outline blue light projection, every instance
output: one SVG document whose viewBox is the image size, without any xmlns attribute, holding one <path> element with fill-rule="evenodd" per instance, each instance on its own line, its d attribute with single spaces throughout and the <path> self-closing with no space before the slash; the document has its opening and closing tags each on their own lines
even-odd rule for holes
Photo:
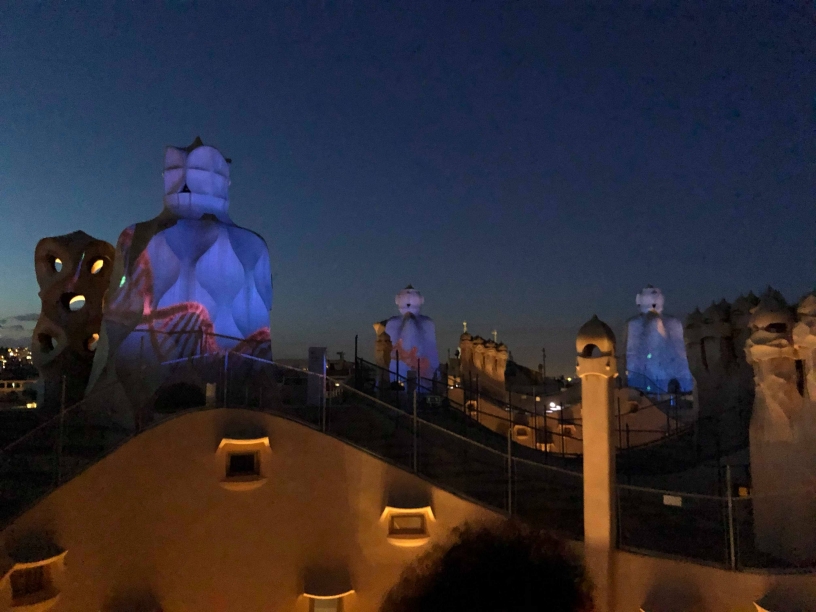
<svg viewBox="0 0 816 612">
<path fill-rule="evenodd" d="M 269 313 L 272 301 L 272 284 L 267 244 L 258 234 L 234 224 L 228 214 L 229 163 L 218 150 L 197 140 L 187 148 L 167 147 L 164 164 L 164 209 L 155 219 L 130 226 L 119 236 L 113 273 L 103 320 L 103 331 L 96 357 L 91 385 L 98 380 L 104 370 L 120 380 L 138 364 L 156 364 L 195 355 L 240 352 L 271 358 L 269 327 Z"/>
<path fill-rule="evenodd" d="M 399 308 L 400 315 L 392 317 L 386 322 L 385 330 L 392 342 L 391 364 L 390 370 L 405 376 L 409 370 L 417 371 L 422 378 L 431 379 L 438 373 L 439 363 L 434 324 L 430 318 L 419 313 L 424 300 L 420 292 L 409 285 L 397 294 L 395 302 Z"/>
<path fill-rule="evenodd" d="M 647 285 L 635 299 L 641 313 L 627 322 L 626 333 L 626 365 L 628 386 L 656 393 L 692 391 L 694 383 L 688 364 L 685 347 L 682 324 L 678 318 L 663 314 L 664 298 L 661 290 Z"/>
</svg>

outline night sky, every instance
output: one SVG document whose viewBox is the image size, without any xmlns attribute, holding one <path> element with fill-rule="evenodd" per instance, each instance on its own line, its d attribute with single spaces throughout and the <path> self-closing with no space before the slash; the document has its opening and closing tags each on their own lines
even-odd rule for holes
<svg viewBox="0 0 816 612">
<path fill-rule="evenodd" d="M 269 243 L 274 279 L 272 334 L 275 357 L 304 357 L 309 344 L 352 352 L 355 332 L 366 355 L 374 352 L 372 323 L 397 313 L 393 296 L 409 282 L 425 294 L 425 312 L 437 323 L 440 357 L 455 348 L 464 318 L 472 332 L 487 336 L 495 327 L 519 362 L 535 367 L 546 345 L 549 373 L 572 373 L 575 331 L 594 312 L 617 329 L 635 312 L 634 295 L 648 282 L 664 289 L 668 311 L 683 316 L 695 306 L 773 285 L 795 301 L 816 282 L 814 227 L 816 160 L 816 7 L 807 2 L 556 2 L 362 2 L 358 0 L 288 2 L 195 2 L 42 2 L 10 0 L 0 6 L 0 317 L 40 311 L 32 257 L 38 238 L 81 230 L 114 243 L 123 228 L 161 211 L 163 146 L 189 144 L 197 134 L 232 159 L 231 214 L 236 223 L 259 232 Z"/>
</svg>

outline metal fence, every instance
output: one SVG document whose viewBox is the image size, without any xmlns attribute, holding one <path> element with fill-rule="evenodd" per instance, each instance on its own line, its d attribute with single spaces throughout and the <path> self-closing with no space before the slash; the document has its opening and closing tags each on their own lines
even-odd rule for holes
<svg viewBox="0 0 816 612">
<path fill-rule="evenodd" d="M 754 506 L 760 498 L 748 493 L 748 489 L 733 486 L 730 466 L 726 466 L 723 487 L 726 492 L 722 495 L 711 495 L 663 490 L 626 485 L 617 485 L 618 548 L 651 555 L 657 554 L 700 562 L 740 571 L 772 571 L 776 573 L 813 573 L 816 569 L 816 559 L 808 558 L 795 559 L 788 555 L 783 558 L 763 549 L 757 541 L 754 517 Z M 779 503 L 785 503 L 793 496 L 812 495 L 813 491 L 787 491 L 774 496 Z"/>
<path fill-rule="evenodd" d="M 424 402 L 420 393 L 399 391 L 401 399 L 389 403 L 342 383 L 328 381 L 329 388 L 337 391 L 327 394 L 320 412 L 309 415 L 309 423 L 328 434 L 355 445 L 414 473 L 452 492 L 511 515 L 517 515 L 532 524 L 578 540 L 583 539 L 583 482 L 581 473 L 541 463 L 515 455 L 522 450 L 509 436 L 503 440 L 459 411 Z M 281 409 L 301 421 L 302 403 L 292 401 Z M 318 375 L 289 368 L 282 368 L 289 377 Z M 305 390 L 306 384 L 293 385 Z"/>
<path fill-rule="evenodd" d="M 352 445 L 419 476 L 448 491 L 572 539 L 583 540 L 583 479 L 580 471 L 542 463 L 544 454 L 514 443 L 509 435 L 503 438 L 481 426 L 464 413 L 421 402 L 421 395 L 403 393 L 401 401 L 390 403 L 338 381 L 239 352 L 216 355 L 199 354 L 140 369 L 139 376 L 145 381 L 159 381 L 149 395 L 129 396 L 118 383 L 99 387 L 80 403 L 64 409 L 0 451 L 0 525 L 10 521 L 58 485 L 69 480 L 138 433 L 190 411 L 223 408 L 256 410 L 294 420 Z M 729 478 L 724 496 L 681 493 L 628 485 L 617 485 L 618 546 L 645 554 L 669 555 L 734 569 L 761 569 L 812 571 L 813 567 L 778 559 L 758 550 L 754 539 L 752 497 L 734 497 Z M 309 381 L 318 380 L 318 400 L 309 397 Z"/>
<path fill-rule="evenodd" d="M 498 398 L 488 392 L 483 392 L 478 384 L 461 387 L 462 401 L 455 400 L 451 395 L 452 387 L 440 379 L 414 378 L 406 373 L 394 372 L 362 359 L 357 358 L 357 370 L 353 382 L 355 388 L 390 405 L 402 407 L 411 402 L 413 390 L 420 391 L 420 406 L 434 405 L 438 410 L 428 413 L 427 419 L 440 421 L 443 415 L 450 415 L 450 409 L 470 418 L 468 422 L 458 418 L 455 430 L 469 437 L 487 435 L 484 428 L 505 436 L 509 433 L 520 446 L 542 451 L 537 461 L 551 464 L 549 456 L 574 459 L 581 457 L 580 447 L 582 441 L 574 425 L 580 425 L 580 419 L 566 418 L 562 410 L 551 417 L 543 404 L 539 409 L 529 410 L 512 402 L 512 395 L 506 400 Z M 440 423 L 445 429 L 452 429 L 454 423 Z M 574 460 L 573 467 L 581 468 Z"/>
<path fill-rule="evenodd" d="M 137 434 L 183 413 L 214 408 L 247 408 L 289 418 L 351 444 L 397 466 L 409 470 L 443 488 L 509 515 L 518 515 L 533 524 L 579 540 L 583 538 L 582 474 L 544 465 L 514 455 L 515 444 L 481 428 L 461 413 L 457 419 L 448 414 L 440 421 L 439 407 L 421 404 L 419 394 L 405 395 L 399 405 L 392 405 L 326 377 L 240 353 L 220 355 L 194 355 L 149 367 L 140 365 L 139 376 L 143 381 L 160 381 L 149 395 L 127 394 L 118 383 L 96 388 L 88 397 L 47 420 L 0 451 L 0 524 L 5 524 L 56 487 L 70 479 Z M 317 377 L 324 391 L 319 402 L 308 404 L 309 378 Z"/>
</svg>

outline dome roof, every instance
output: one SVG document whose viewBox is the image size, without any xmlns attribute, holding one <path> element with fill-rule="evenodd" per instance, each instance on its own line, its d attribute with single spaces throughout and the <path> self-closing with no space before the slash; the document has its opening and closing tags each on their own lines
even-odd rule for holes
<svg viewBox="0 0 816 612">
<path fill-rule="evenodd" d="M 803 297 L 800 301 L 797 308 L 797 313 L 801 316 L 812 317 L 816 317 L 816 290 Z"/>
<path fill-rule="evenodd" d="M 732 316 L 737 315 L 750 313 L 751 310 L 758 304 L 759 300 L 753 293 L 749 293 L 747 296 L 743 295 L 739 296 L 733 303 L 731 308 L 732 312 Z"/>
<path fill-rule="evenodd" d="M 689 314 L 686 320 L 686 326 L 687 328 L 699 326 L 704 322 L 704 317 L 698 306 L 693 312 Z"/>
<path fill-rule="evenodd" d="M 703 318 L 705 323 L 709 323 L 725 321 L 729 320 L 730 310 L 730 306 L 726 300 L 722 299 L 719 303 L 712 303 L 703 313 Z"/>
<path fill-rule="evenodd" d="M 592 318 L 579 329 L 576 341 L 576 350 L 578 354 L 590 357 L 592 347 L 596 347 L 603 353 L 610 354 L 614 353 L 615 343 L 615 336 L 610 327 L 598 318 L 595 314 Z M 583 355 L 588 352 L 589 354 Z"/>
<path fill-rule="evenodd" d="M 793 325 L 794 321 L 794 317 L 793 312 L 779 292 L 769 287 L 767 291 L 761 297 L 759 303 L 752 313 L 750 320 L 750 325 L 753 330 L 764 330 L 773 333 L 783 333 Z"/>
</svg>

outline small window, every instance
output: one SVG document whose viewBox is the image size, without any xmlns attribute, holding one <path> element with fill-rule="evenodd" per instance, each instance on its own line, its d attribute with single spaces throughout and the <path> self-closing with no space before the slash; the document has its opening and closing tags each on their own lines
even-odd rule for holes
<svg viewBox="0 0 816 612">
<path fill-rule="evenodd" d="M 326 599 L 312 599 L 312 612 L 342 612 L 342 598 L 328 598 Z"/>
<path fill-rule="evenodd" d="M 530 430 L 527 426 L 521 425 L 515 425 L 513 431 L 514 436 L 518 440 L 525 440 L 530 438 Z"/>
<path fill-rule="evenodd" d="M 410 508 L 402 508 L 386 506 L 381 516 L 380 521 L 387 530 L 387 541 L 391 544 L 401 547 L 415 547 L 424 545 L 430 541 L 429 523 L 436 520 L 430 506 Z"/>
<path fill-rule="evenodd" d="M 11 575 L 12 597 L 16 600 L 28 597 L 46 590 L 49 585 L 47 567 L 43 565 L 33 567 L 14 570 Z"/>
<path fill-rule="evenodd" d="M 424 536 L 426 532 L 425 514 L 396 514 L 391 516 L 389 526 L 389 536 Z"/>
<path fill-rule="evenodd" d="M 269 472 L 269 441 L 267 437 L 252 439 L 242 439 L 222 438 L 216 453 L 218 469 L 221 475 L 220 486 L 230 491 L 247 491 L 255 489 L 263 485 L 266 481 L 265 475 Z"/>
<path fill-rule="evenodd" d="M 231 453 L 228 457 L 227 477 L 254 476 L 259 476 L 259 457 L 256 451 L 251 453 Z"/>
</svg>

